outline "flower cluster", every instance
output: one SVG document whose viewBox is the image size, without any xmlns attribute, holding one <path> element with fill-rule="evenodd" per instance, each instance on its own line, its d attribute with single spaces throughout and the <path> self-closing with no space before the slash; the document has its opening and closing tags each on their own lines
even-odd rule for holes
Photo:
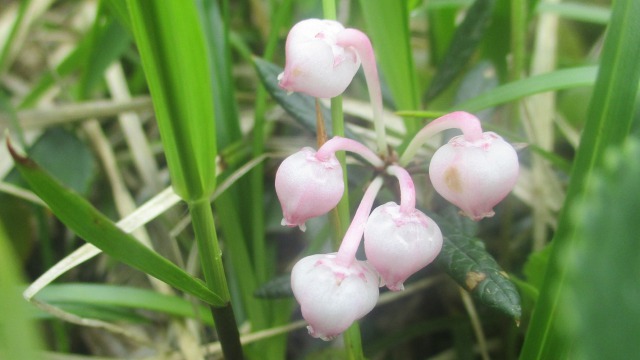
<svg viewBox="0 0 640 360">
<path fill-rule="evenodd" d="M 357 153 L 379 172 L 397 178 L 400 191 L 400 204 L 389 202 L 372 209 L 376 196 L 383 184 L 383 177 L 377 176 L 367 188 L 337 253 L 317 254 L 303 258 L 294 266 L 291 276 L 291 286 L 312 336 L 328 340 L 338 335 L 374 308 L 378 298 L 380 285 L 392 291 L 402 291 L 407 278 L 432 262 L 442 249 L 443 237 L 436 223 L 417 208 L 414 184 L 410 175 L 401 165 L 408 163 L 423 143 L 433 135 L 447 129 L 456 128 L 462 131 L 462 135 L 454 138 L 436 151 L 430 162 L 429 175 L 435 190 L 445 199 L 459 207 L 462 213 L 476 221 L 493 215 L 493 207 L 513 189 L 518 176 L 519 163 L 514 148 L 495 133 L 482 131 L 480 121 L 467 112 L 454 112 L 434 120 L 423 128 L 409 144 L 398 163 L 386 162 L 369 148 L 354 140 L 336 136 L 325 143 L 317 150 L 307 147 L 286 158 L 276 173 L 275 186 L 284 216 L 281 224 L 305 230 L 306 220 L 326 214 L 337 205 L 344 193 L 344 181 L 342 168 L 335 155 L 338 150 Z M 347 29 L 335 21 L 311 19 L 296 24 L 289 33 L 286 44 L 286 64 L 284 73 L 279 76 L 280 85 L 284 90 L 301 92 L 316 97 L 332 97 L 340 95 L 347 87 L 361 64 L 364 68 L 373 107 L 377 134 L 384 136 L 384 126 L 381 122 L 381 101 L 373 51 L 368 38 L 359 30 Z M 367 261 L 356 260 L 356 253 L 363 237 Z M 379 151 L 386 151 L 383 139 Z"/>
</svg>

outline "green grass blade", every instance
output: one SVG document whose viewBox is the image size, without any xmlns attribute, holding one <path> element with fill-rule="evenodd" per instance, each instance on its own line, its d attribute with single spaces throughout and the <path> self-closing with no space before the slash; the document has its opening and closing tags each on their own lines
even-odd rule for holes
<svg viewBox="0 0 640 360">
<path fill-rule="evenodd" d="M 18 257 L 11 247 L 9 239 L 4 230 L 2 223 L 0 223 L 0 303 L 5 310 L 0 318 L 0 359 L 39 359 L 38 351 L 41 347 L 41 342 L 39 338 L 39 333 L 33 323 L 29 321 L 27 304 L 21 296 L 19 290 L 21 274 L 19 273 L 20 265 L 17 261 Z"/>
<path fill-rule="evenodd" d="M 443 59 L 439 68 L 431 83 L 426 95 L 427 99 L 433 99 L 449 86 L 468 62 L 473 55 L 476 49 L 480 43 L 487 28 L 491 20 L 495 4 L 495 0 L 476 0 L 472 6 L 468 10 L 467 15 L 463 21 L 458 27 L 454 35 L 449 48 Z"/>
<path fill-rule="evenodd" d="M 503 85 L 497 87 L 476 97 L 455 105 L 455 109 L 465 110 L 470 112 L 474 112 L 510 102 L 524 97 L 539 93 L 592 85 L 595 81 L 598 68 L 595 66 L 582 67 L 558 70 L 548 73 L 530 77 Z"/>
<path fill-rule="evenodd" d="M 112 257 L 161 280 L 181 290 L 189 293 L 212 305 L 223 305 L 220 297 L 212 292 L 200 281 L 196 279 L 166 259 L 141 244 L 130 235 L 125 233 L 116 227 L 110 220 L 77 194 L 65 188 L 47 174 L 34 162 L 30 159 L 17 154 L 8 141 L 9 149 L 17 167 L 34 192 L 40 196 L 49 206 L 52 211 L 59 219 L 79 236 L 99 248 Z"/>
<path fill-rule="evenodd" d="M 211 76 L 204 37 L 195 3 L 191 1 L 176 1 L 162 2 L 146 0 L 130 0 L 128 4 L 136 42 L 138 47 L 154 104 L 157 120 L 172 180 L 172 184 L 177 194 L 187 200 L 196 200 L 205 198 L 214 192 L 215 185 L 215 165 L 212 160 L 216 155 L 216 135 Z"/>
<path fill-rule="evenodd" d="M 569 187 L 553 242 L 554 246 L 550 258 L 544 282 L 528 331 L 521 355 L 521 359 L 535 359 L 564 358 L 569 351 L 569 346 L 560 335 L 559 328 L 561 316 L 559 303 L 567 282 L 567 269 L 560 254 L 564 251 L 569 251 L 580 244 L 582 239 L 577 235 L 570 219 L 573 204 L 584 196 L 584 190 L 593 180 L 593 172 L 601 165 L 605 151 L 609 146 L 621 144 L 628 134 L 637 108 L 638 85 L 640 78 L 640 64 L 637 60 L 640 56 L 640 24 L 636 20 L 636 14 L 640 13 L 640 1 L 618 1 L 614 3 L 611 22 L 604 44 L 602 58 L 586 125 L 576 157 Z"/>
<path fill-rule="evenodd" d="M 609 22 L 611 15 L 611 10 L 605 7 L 588 4 L 584 4 L 575 2 L 569 3 L 563 3 L 541 2 L 535 10 L 539 13 L 555 13 L 563 18 L 597 24 L 605 25 Z"/>
<path fill-rule="evenodd" d="M 43 289 L 35 298 L 41 301 L 56 305 L 62 304 L 95 305 L 110 306 L 123 308 L 148 310 L 180 317 L 194 318 L 199 317 L 207 324 L 213 324 L 211 314 L 207 308 L 201 306 L 196 314 L 193 303 L 178 296 L 162 294 L 154 291 L 123 286 L 82 283 L 67 283 L 63 284 L 52 284 Z"/>
<path fill-rule="evenodd" d="M 640 353 L 640 343 L 637 338 L 640 331 L 640 289 L 637 276 L 640 272 L 640 245 L 638 238 L 640 223 L 637 216 L 640 212 L 640 195 L 638 184 L 640 177 L 640 143 L 636 140 L 627 142 L 623 148 L 608 152 L 605 161 L 605 171 L 595 175 L 583 201 L 575 207 L 572 218 L 576 228 L 576 232 L 581 241 L 565 253 L 563 260 L 567 265 L 567 290 L 562 302 L 567 326 L 567 339 L 574 340 L 574 349 L 571 354 L 577 359 L 593 360 L 600 359 L 632 359 Z M 611 216 L 611 209 L 615 209 L 615 216 Z"/>
<path fill-rule="evenodd" d="M 391 91 L 397 109 L 420 109 L 420 95 L 418 87 L 418 78 L 416 73 L 410 39 L 408 5 L 406 0 L 369 1 L 361 0 L 360 5 L 367 24 L 366 32 L 370 38 L 385 82 Z M 420 128 L 420 124 L 414 121 L 408 120 L 404 122 L 409 134 L 414 133 Z"/>
</svg>

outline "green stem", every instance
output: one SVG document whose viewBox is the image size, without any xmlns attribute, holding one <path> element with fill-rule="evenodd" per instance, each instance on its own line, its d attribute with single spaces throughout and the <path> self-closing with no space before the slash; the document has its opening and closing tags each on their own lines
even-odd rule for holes
<svg viewBox="0 0 640 360">
<path fill-rule="evenodd" d="M 192 224 L 196 238 L 203 272 L 208 288 L 221 297 L 226 305 L 222 307 L 210 307 L 214 319 L 217 332 L 226 359 L 243 359 L 242 347 L 240 343 L 239 334 L 230 300 L 230 295 L 224 271 L 222 260 L 222 254 L 219 248 L 211 206 L 207 198 L 194 201 L 189 203 L 189 209 L 192 219 Z"/>
</svg>

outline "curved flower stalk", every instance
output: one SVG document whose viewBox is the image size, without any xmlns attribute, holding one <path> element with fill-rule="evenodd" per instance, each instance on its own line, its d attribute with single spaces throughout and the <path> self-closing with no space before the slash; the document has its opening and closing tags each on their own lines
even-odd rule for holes
<svg viewBox="0 0 640 360">
<path fill-rule="evenodd" d="M 357 260 L 355 254 L 363 234 L 366 221 L 376 196 L 382 184 L 382 178 L 377 178 L 371 184 L 365 193 L 352 222 L 344 238 L 338 253 L 314 255 L 303 258 L 294 266 L 291 276 L 291 284 L 294 295 L 301 307 L 303 317 L 309 323 L 308 330 L 312 336 L 328 341 L 343 332 L 354 322 L 370 312 L 374 307 L 377 301 L 379 293 L 379 281 L 377 271 L 366 262 Z"/>
<path fill-rule="evenodd" d="M 493 207 L 503 199 L 514 187 L 518 178 L 519 168 L 518 158 L 515 149 L 494 132 L 482 132 L 480 121 L 474 116 L 466 112 L 458 111 L 443 116 L 426 125 L 413 139 L 402 156 L 400 162 L 404 164 L 408 163 L 423 143 L 431 136 L 446 129 L 457 128 L 462 131 L 463 135 L 452 138 L 449 142 L 438 149 L 431 160 L 429 170 L 430 178 L 436 191 L 447 200 L 460 208 L 463 214 L 477 221 L 485 217 L 494 216 Z"/>
<path fill-rule="evenodd" d="M 324 144 L 317 152 L 310 147 L 306 147 L 286 158 L 281 164 L 276 173 L 275 186 L 277 195 L 282 207 L 283 215 L 282 225 L 293 227 L 298 226 L 304 232 L 306 228 L 304 223 L 309 219 L 325 214 L 335 207 L 342 197 L 344 192 L 344 184 L 342 168 L 335 155 L 335 151 L 349 151 L 357 153 L 376 167 L 381 167 L 385 164 L 377 155 L 363 145 L 356 141 L 336 136 Z"/>
<path fill-rule="evenodd" d="M 278 77 L 280 87 L 291 92 L 301 92 L 311 96 L 322 98 L 331 98 L 341 95 L 351 82 L 362 62 L 370 97 L 373 107 L 373 116 L 379 153 L 386 153 L 386 133 L 382 117 L 383 108 L 381 90 L 375 57 L 371 43 L 368 37 L 357 29 L 344 28 L 339 22 L 331 20 L 307 19 L 296 24 L 290 31 L 287 37 L 286 48 L 286 62 L 284 71 Z"/>
<path fill-rule="evenodd" d="M 400 206 L 394 202 L 389 202 L 376 208 L 369 217 L 364 232 L 364 248 L 368 260 L 378 272 L 388 288 L 393 291 L 399 291 L 404 289 L 403 283 L 407 278 L 433 261 L 441 250 L 443 239 L 440 229 L 434 221 L 423 213 L 415 208 L 415 191 L 413 182 L 406 170 L 398 166 L 390 166 L 387 171 L 398 178 L 400 184 L 401 198 Z"/>
</svg>

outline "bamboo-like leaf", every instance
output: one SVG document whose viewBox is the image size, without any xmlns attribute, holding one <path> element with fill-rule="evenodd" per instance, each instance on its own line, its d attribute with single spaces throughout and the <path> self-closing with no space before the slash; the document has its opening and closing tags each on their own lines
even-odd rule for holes
<svg viewBox="0 0 640 360">
<path fill-rule="evenodd" d="M 640 56 L 640 24 L 636 20 L 636 14 L 640 13 L 640 1 L 615 1 L 613 5 L 612 17 L 603 49 L 602 59 L 589 110 L 589 114 L 576 157 L 567 194 L 554 238 L 554 244 L 547 268 L 545 278 L 528 331 L 521 355 L 521 359 L 534 359 L 565 358 L 570 351 L 568 342 L 562 337 L 559 329 L 562 323 L 559 305 L 567 284 L 567 268 L 561 255 L 580 245 L 582 239 L 576 232 L 570 216 L 574 204 L 584 197 L 584 191 L 594 179 L 593 173 L 601 164 L 607 147 L 621 144 L 628 134 L 637 108 L 637 98 L 640 75 L 640 64 L 637 60 Z M 616 258 L 609 258 L 612 263 L 620 260 Z"/>
<path fill-rule="evenodd" d="M 467 15 L 463 21 L 458 27 L 454 35 L 450 46 L 435 75 L 427 92 L 426 96 L 429 100 L 435 97 L 448 87 L 470 59 L 481 40 L 491 20 L 495 4 L 495 0 L 476 0 L 467 12 Z"/>
<path fill-rule="evenodd" d="M 65 188 L 47 174 L 32 160 L 18 154 L 8 140 L 7 143 L 12 156 L 21 174 L 33 190 L 37 194 L 48 204 L 52 211 L 59 219 L 79 236 L 102 250 L 114 258 L 157 278 L 181 290 L 189 293 L 210 304 L 220 306 L 224 304 L 219 296 L 210 291 L 203 283 L 158 254 L 141 244 L 130 235 L 117 228 L 110 220 L 77 194 Z"/>
<path fill-rule="evenodd" d="M 205 41 L 197 9 L 194 1 L 177 1 L 129 0 L 128 3 L 134 35 L 140 54 L 154 104 L 155 111 L 173 185 L 176 193 L 186 200 L 192 201 L 204 199 L 213 193 L 215 186 L 215 165 L 213 160 L 217 153 L 215 120 L 212 100 L 213 94 L 208 56 L 205 46 Z"/>
<path fill-rule="evenodd" d="M 596 175 L 587 190 L 584 200 L 572 210 L 572 220 L 576 227 L 576 236 L 583 239 L 562 256 L 563 262 L 567 264 L 567 290 L 560 304 L 560 311 L 567 325 L 567 337 L 575 341 L 572 355 L 577 359 L 593 360 L 600 359 L 631 359 L 640 354 L 640 344 L 637 337 L 640 331 L 640 290 L 637 279 L 640 272 L 640 243 L 638 239 L 640 228 L 638 217 L 640 210 L 640 196 L 638 180 L 640 176 L 640 143 L 636 140 L 626 142 L 624 148 L 609 152 L 605 162 L 605 171 Z M 610 214 L 615 208 L 615 215 Z"/>
</svg>

